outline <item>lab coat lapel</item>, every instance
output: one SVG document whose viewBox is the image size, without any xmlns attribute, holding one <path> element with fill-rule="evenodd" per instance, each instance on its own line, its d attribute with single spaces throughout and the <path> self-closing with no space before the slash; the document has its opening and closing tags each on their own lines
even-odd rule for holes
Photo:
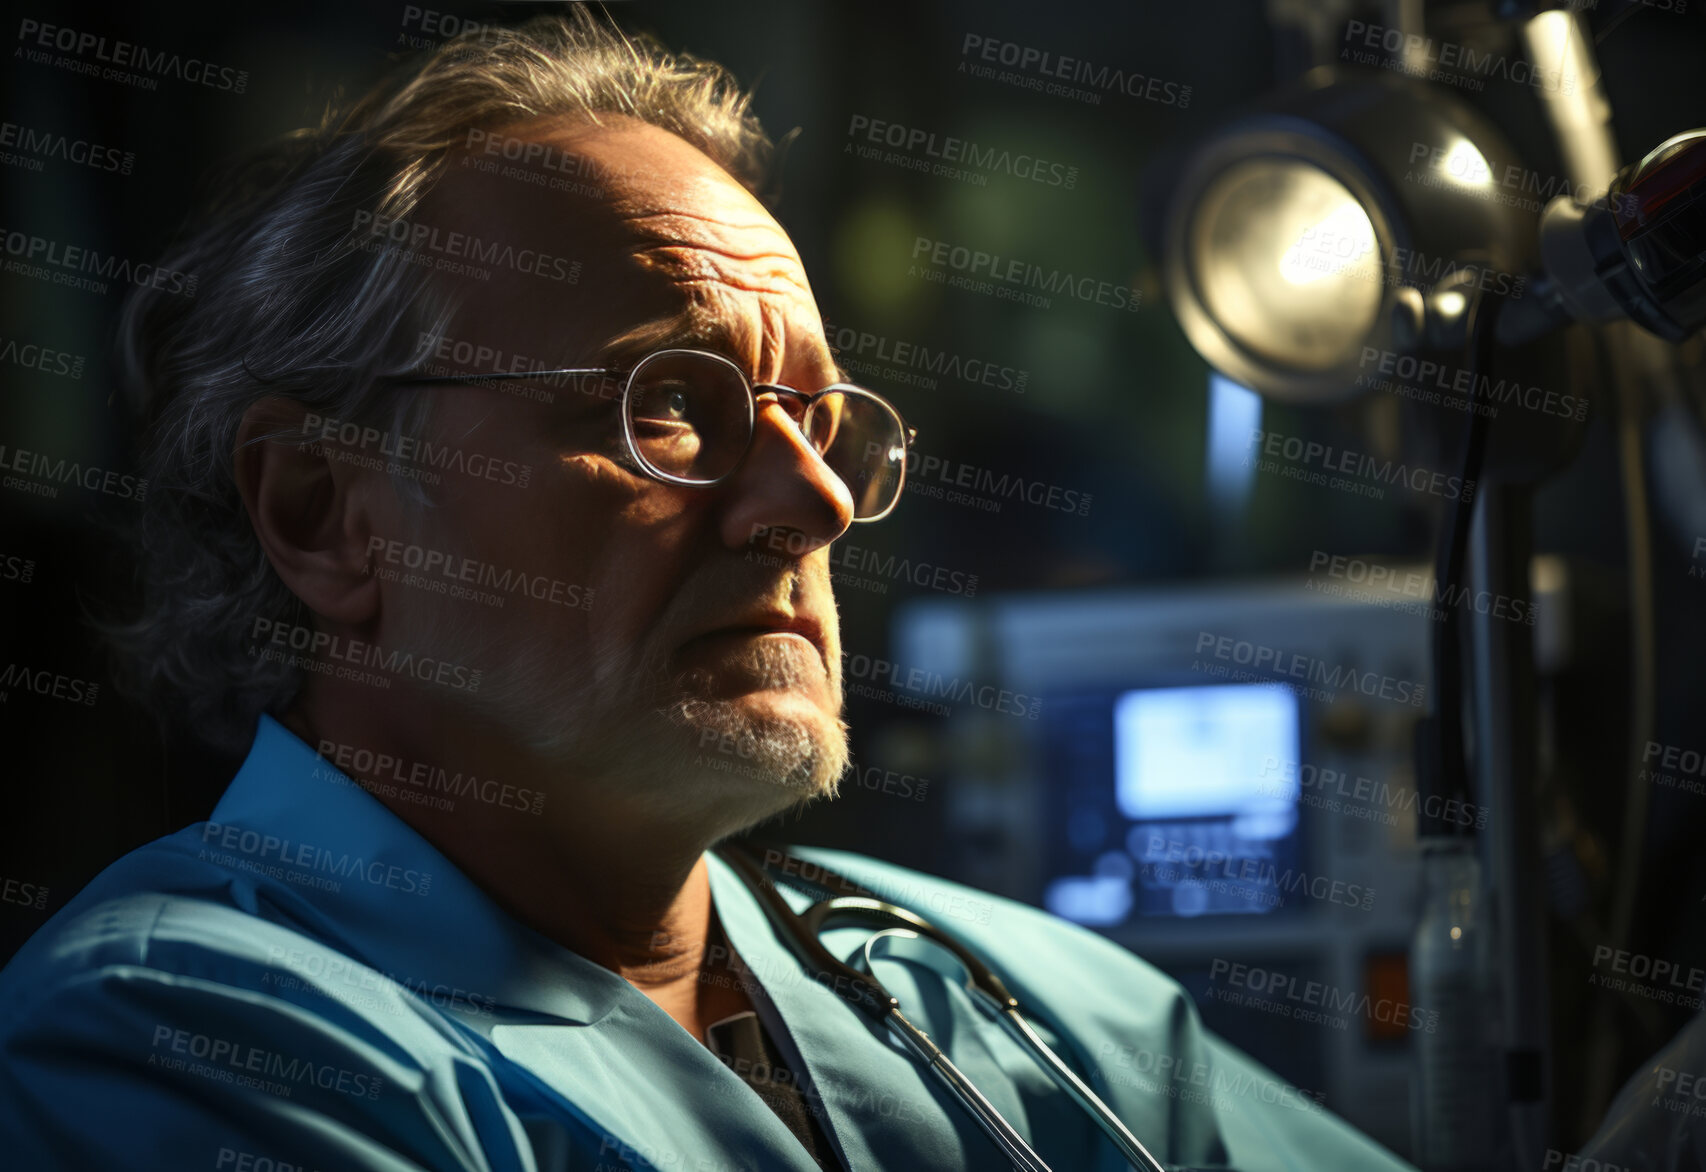
<svg viewBox="0 0 1706 1172">
<path fill-rule="evenodd" d="M 816 1172 L 816 1166 L 787 1127 L 745 1083 L 641 992 L 632 989 L 599 1021 L 589 1024 L 503 1024 L 492 1027 L 490 1041 L 505 1057 L 525 1067 L 553 1091 L 569 1101 L 600 1131 L 599 1165 L 615 1168 L 639 1162 L 662 1169 L 691 1169 L 697 1172 L 726 1172 L 758 1166 L 794 1172 Z"/>
<path fill-rule="evenodd" d="M 780 941 L 752 895 L 728 865 L 713 853 L 708 856 L 716 911 L 731 942 L 777 1008 L 804 1061 L 812 1098 L 850 1168 L 958 1172 L 999 1158 L 982 1131 L 887 1034 L 805 970 Z"/>
</svg>

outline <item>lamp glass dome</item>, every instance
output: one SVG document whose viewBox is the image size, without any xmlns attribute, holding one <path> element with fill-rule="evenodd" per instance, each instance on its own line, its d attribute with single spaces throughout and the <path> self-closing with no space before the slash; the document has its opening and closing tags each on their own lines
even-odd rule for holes
<svg viewBox="0 0 1706 1172">
<path fill-rule="evenodd" d="M 1350 190 L 1327 172 L 1303 159 L 1269 156 L 1236 163 L 1210 181 L 1191 221 L 1187 251 L 1199 297 L 1211 317 L 1237 345 L 1273 364 L 1304 372 L 1329 371 L 1352 360 L 1375 325 L 1385 291 L 1379 243 L 1369 215 Z"/>
</svg>

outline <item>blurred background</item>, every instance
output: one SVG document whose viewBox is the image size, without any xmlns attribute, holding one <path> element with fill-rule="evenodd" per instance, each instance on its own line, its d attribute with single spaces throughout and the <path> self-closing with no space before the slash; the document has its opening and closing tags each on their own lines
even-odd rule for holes
<svg viewBox="0 0 1706 1172">
<path fill-rule="evenodd" d="M 1496 377 L 1542 393 L 1500 406 L 1486 470 L 1521 506 L 1468 541 L 1512 572 L 1462 605 L 1483 733 L 1468 735 L 1479 775 L 1448 811 L 1427 774 L 1440 610 L 1433 569 L 1467 422 L 1459 358 L 1419 374 L 1405 327 L 1442 352 L 1464 342 L 1404 299 L 1455 269 L 1539 297 L 1536 230 L 1547 202 L 1592 188 L 1557 127 L 1562 74 L 1545 74 L 1523 29 L 1544 5 L 1300 3 L 696 3 L 646 0 L 608 5 L 621 24 L 732 68 L 773 138 L 792 131 L 777 213 L 805 260 L 837 357 L 851 377 L 890 396 L 922 436 L 905 501 L 886 524 L 853 530 L 834 550 L 856 766 L 839 800 L 758 832 L 766 841 L 845 847 L 1049 908 L 1124 943 L 1182 980 L 1210 1026 L 1391 1148 L 1434 1168 L 1472 1165 L 1418 1146 L 1418 1121 L 1451 1117 L 1458 1138 L 1525 1168 L 1582 1145 L 1624 1077 L 1692 1017 L 1706 960 L 1702 929 L 1701 656 L 1706 530 L 1700 459 L 1701 343 L 1646 344 L 1624 326 L 1573 326 L 1505 346 Z M 32 57 L 22 27 L 4 69 L 4 229 L 145 262 L 157 256 L 204 192 L 208 168 L 254 141 L 315 122 L 329 99 L 367 86 L 394 59 L 475 23 L 520 20 L 538 4 L 298 3 L 223 12 L 41 3 L 22 17 L 205 59 L 247 74 L 242 93 L 160 78 L 154 87 L 121 84 Z M 71 703 L 8 678 L 0 693 L 5 796 L 0 959 L 121 853 L 206 816 L 238 763 L 158 730 L 108 690 Z M 1427 202 L 1454 179 L 1480 176 L 1495 251 L 1442 256 L 1373 215 L 1351 224 L 1274 175 L 1192 189 L 1222 218 L 1204 228 L 1178 195 L 1218 133 L 1277 93 L 1323 83 L 1322 68 L 1355 73 L 1397 113 L 1364 117 L 1387 135 L 1386 218 L 1460 215 Z M 72 288 L 41 277 L 9 243 L 0 277 L 0 444 L 128 472 L 133 438 L 109 396 L 110 336 L 125 284 Z M 8 478 L 0 495 L 0 660 L 99 686 L 106 668 L 83 611 L 125 589 L 109 536 L 128 502 L 69 485 L 50 497 Z M 1620 167 L 1706 120 L 1706 22 L 1689 2 L 1602 3 L 1568 13 L 1599 63 L 1582 76 Z M 1268 365 L 1308 366 L 1310 346 L 1348 346 L 1322 377 L 1259 388 L 1246 360 L 1209 361 L 1178 310 L 1189 286 L 1236 343 L 1262 289 L 1190 278 L 1295 194 L 1330 284 L 1368 261 L 1367 295 L 1300 287 L 1284 345 L 1241 339 Z M 1458 150 L 1404 120 L 1436 105 L 1452 125 L 1494 126 L 1498 149 Z M 1453 1111 L 1417 1073 L 1468 1068 Z M 1523 627 L 1512 673 L 1475 656 Z M 107 148 L 95 165 L 41 145 L 54 135 Z M 1487 757 L 1509 702 L 1517 764 Z M 1037 266 L 1041 286 L 998 279 L 1008 261 Z M 1441 960 L 1440 929 L 1485 942 Z M 1478 1117 L 1468 1087 L 1518 1108 Z M 1472 601 L 1509 596 L 1493 620 Z M 1288 108 L 1269 129 L 1315 118 Z"/>
</svg>

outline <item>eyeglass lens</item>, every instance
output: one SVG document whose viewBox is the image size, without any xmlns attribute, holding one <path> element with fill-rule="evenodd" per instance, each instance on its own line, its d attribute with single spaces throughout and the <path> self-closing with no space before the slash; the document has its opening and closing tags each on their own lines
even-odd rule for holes
<svg viewBox="0 0 1706 1172">
<path fill-rule="evenodd" d="M 686 352 L 669 352 L 646 357 L 635 370 L 627 401 L 627 424 L 639 455 L 659 473 L 696 481 L 713 481 L 733 471 L 749 445 L 754 420 L 750 387 L 736 366 L 714 357 Z M 867 394 L 834 392 L 814 402 L 804 422 L 804 430 L 828 467 L 845 483 L 854 502 L 854 517 L 872 517 L 889 509 L 900 489 L 905 463 L 905 441 L 898 418 L 880 400 Z"/>
</svg>

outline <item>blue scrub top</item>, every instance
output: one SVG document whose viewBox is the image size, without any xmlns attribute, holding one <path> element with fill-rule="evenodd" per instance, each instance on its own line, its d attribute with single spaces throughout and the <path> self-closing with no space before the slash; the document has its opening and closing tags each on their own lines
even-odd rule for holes
<svg viewBox="0 0 1706 1172">
<path fill-rule="evenodd" d="M 0 1164 L 21 1169 L 148 1168 L 242 1172 L 632 1170 L 695 1172 L 815 1168 L 791 1132 L 746 1083 L 627 981 L 518 923 L 388 809 L 272 718 L 262 716 L 252 749 L 210 820 L 141 847 L 107 869 L 25 944 L 0 977 Z M 1191 1002 L 1174 982 L 1115 943 L 1028 906 L 841 851 L 801 852 L 929 918 L 980 953 L 1042 1024 L 1040 1031 L 1169 1168 L 1386 1172 L 1410 1167 L 1202 1028 Z M 733 948 L 763 987 L 762 1010 L 845 1167 L 920 1172 L 1007 1167 L 979 1126 L 911 1057 L 793 958 L 735 873 L 710 855 L 712 899 Z M 907 1011 L 1057 1171 L 1126 1167 L 1097 1129 L 963 993 L 924 968 L 892 961 L 879 974 Z M 824 938 L 836 955 L 850 957 L 865 934 L 845 929 Z M 797 909 L 810 898 L 784 885 Z"/>
</svg>

